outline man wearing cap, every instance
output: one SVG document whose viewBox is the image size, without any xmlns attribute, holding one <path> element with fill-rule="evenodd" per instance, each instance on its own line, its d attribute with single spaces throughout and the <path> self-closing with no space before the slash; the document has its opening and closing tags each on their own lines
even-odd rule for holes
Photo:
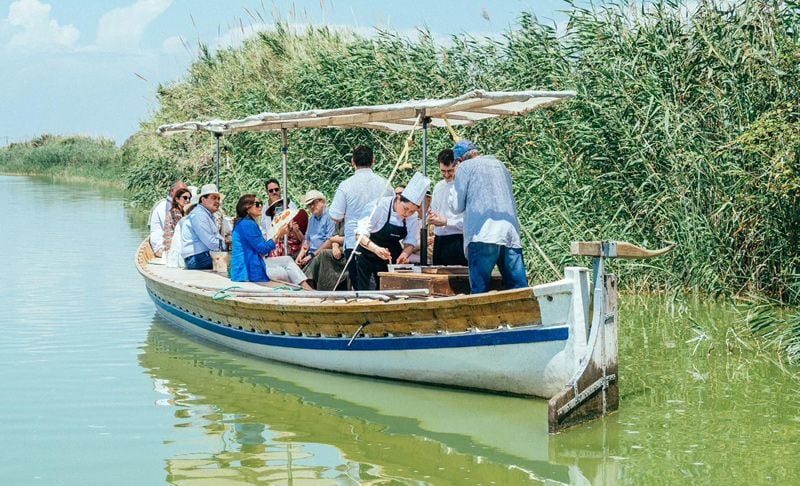
<svg viewBox="0 0 800 486">
<path fill-rule="evenodd" d="M 315 190 L 311 190 L 303 197 L 303 203 L 311 215 L 302 247 L 296 258 L 296 263 L 302 268 L 310 261 L 323 244 L 333 236 L 335 232 L 335 224 L 329 215 L 326 205 L 326 197 L 319 191 Z"/>
<path fill-rule="evenodd" d="M 181 236 L 181 256 L 184 260 L 187 269 L 194 270 L 212 269 L 213 267 L 210 251 L 219 251 L 227 248 L 227 243 L 220 234 L 220 230 L 215 220 L 214 214 L 218 211 L 224 196 L 218 190 L 215 184 L 207 184 L 202 187 L 198 196 L 199 204 L 184 218 L 185 222 L 182 227 Z"/>
<path fill-rule="evenodd" d="M 378 273 L 388 271 L 388 263 L 392 262 L 402 264 L 408 263 L 409 257 L 418 245 L 419 235 L 419 218 L 417 213 L 431 181 L 417 171 L 401 194 L 378 199 L 370 207 L 366 208 L 356 230 L 359 247 L 355 257 L 356 267 L 356 278 L 353 284 L 354 290 L 370 290 L 370 283 L 374 278 L 375 288 L 380 288 Z"/>
<path fill-rule="evenodd" d="M 187 188 L 186 184 L 181 181 L 175 181 L 172 185 L 168 194 L 165 198 L 158 201 L 152 209 L 149 219 L 150 234 L 149 241 L 156 257 L 160 257 L 164 249 L 164 230 L 166 222 L 167 214 L 171 208 L 171 201 L 179 189 Z"/>
<path fill-rule="evenodd" d="M 329 210 L 330 217 L 336 222 L 344 221 L 345 251 L 345 257 L 349 259 L 356 246 L 356 238 L 355 231 L 364 210 L 379 197 L 393 195 L 391 188 L 387 187 L 387 180 L 371 171 L 374 164 L 373 151 L 368 147 L 362 145 L 357 147 L 353 150 L 352 163 L 355 173 L 350 177 L 342 182 L 338 187 Z M 355 266 L 351 260 L 348 270 L 351 283 L 355 282 L 356 276 Z"/>
<path fill-rule="evenodd" d="M 502 162 L 492 156 L 482 156 L 475 144 L 468 140 L 462 140 L 453 145 L 454 160 L 460 164 L 450 194 L 451 209 L 457 214 L 463 213 L 464 229 L 464 248 L 468 261 L 471 290 L 473 294 L 487 292 L 490 288 L 492 270 L 498 265 L 505 289 L 523 288 L 528 286 L 523 258 L 518 217 L 510 173 Z"/>
<path fill-rule="evenodd" d="M 459 265 L 466 266 L 467 262 L 464 252 L 463 221 L 463 214 L 456 214 L 450 209 L 449 200 L 450 190 L 453 186 L 458 165 L 454 159 L 453 150 L 444 148 L 437 156 L 439 168 L 443 179 L 435 185 L 427 221 L 434 226 L 433 265 Z"/>
</svg>

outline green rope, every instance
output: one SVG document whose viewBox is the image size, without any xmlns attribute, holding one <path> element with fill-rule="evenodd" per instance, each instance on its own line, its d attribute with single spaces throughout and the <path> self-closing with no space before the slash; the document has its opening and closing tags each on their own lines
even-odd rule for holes
<svg viewBox="0 0 800 486">
<path fill-rule="evenodd" d="M 212 300 L 216 301 L 223 300 L 232 296 L 232 295 L 226 292 L 230 290 L 241 288 L 240 286 L 229 286 L 218 291 L 213 294 Z"/>
</svg>

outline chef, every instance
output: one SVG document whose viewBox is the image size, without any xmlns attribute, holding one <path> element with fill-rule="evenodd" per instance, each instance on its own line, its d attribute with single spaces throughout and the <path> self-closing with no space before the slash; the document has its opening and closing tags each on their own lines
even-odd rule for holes
<svg viewBox="0 0 800 486">
<path fill-rule="evenodd" d="M 418 245 L 419 237 L 419 218 L 417 213 L 430 185 L 430 180 L 417 171 L 400 194 L 378 199 L 368 206 L 360 219 L 355 233 L 359 243 L 355 256 L 356 270 L 356 281 L 352 283 L 355 290 L 367 290 L 380 288 L 378 273 L 387 271 L 389 263 L 405 264 Z"/>
</svg>

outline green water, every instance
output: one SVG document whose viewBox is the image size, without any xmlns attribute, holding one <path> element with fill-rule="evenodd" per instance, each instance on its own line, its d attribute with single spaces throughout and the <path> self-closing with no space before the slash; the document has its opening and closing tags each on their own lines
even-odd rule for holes
<svg viewBox="0 0 800 486">
<path fill-rule="evenodd" d="M 173 329 L 157 316 L 133 265 L 133 252 L 146 233 L 141 215 L 127 212 L 119 196 L 83 186 L 64 186 L 27 178 L 0 176 L 0 230 L 6 248 L 0 290 L 0 377 L 0 481 L 4 484 L 243 484 L 261 482 L 285 484 L 676 484 L 796 484 L 800 475 L 800 382 L 796 370 L 782 370 L 775 355 L 734 332 L 735 311 L 728 306 L 687 300 L 621 298 L 620 339 L 621 409 L 609 418 L 550 438 L 546 432 L 546 404 L 542 401 L 420 386 L 325 373 L 253 359 L 203 343 Z"/>
</svg>

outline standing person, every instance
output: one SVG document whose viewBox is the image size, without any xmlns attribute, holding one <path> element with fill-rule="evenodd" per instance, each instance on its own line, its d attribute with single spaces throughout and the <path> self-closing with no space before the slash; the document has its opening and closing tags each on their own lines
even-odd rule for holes
<svg viewBox="0 0 800 486">
<path fill-rule="evenodd" d="M 356 281 L 356 268 L 350 257 L 356 246 L 356 236 L 355 232 L 359 219 L 367 206 L 380 197 L 393 195 L 391 188 L 387 187 L 387 180 L 373 172 L 374 158 L 373 151 L 368 147 L 361 145 L 353 149 L 352 163 L 355 173 L 339 185 L 337 189 L 329 210 L 330 217 L 336 222 L 344 221 L 345 253 L 346 261 L 350 259 L 350 264 L 347 269 L 349 274 L 351 285 Z"/>
<path fill-rule="evenodd" d="M 378 273 L 388 271 L 388 263 L 406 264 L 417 246 L 419 238 L 419 219 L 418 212 L 430 183 L 421 173 L 417 172 L 400 195 L 384 197 L 374 202 L 374 207 L 367 207 L 356 231 L 360 243 L 359 250 L 355 257 L 357 271 L 354 290 L 369 290 L 373 279 L 376 288 L 380 288 Z"/>
<path fill-rule="evenodd" d="M 261 218 L 262 204 L 255 195 L 247 194 L 240 197 L 237 203 L 236 210 L 237 216 L 232 234 L 231 281 L 267 282 L 271 280 L 288 280 L 310 291 L 306 276 L 289 257 L 263 258 L 275 249 L 277 242 L 282 239 L 289 229 L 289 225 L 284 225 L 277 229 L 272 238 L 265 240 L 257 223 Z"/>
<path fill-rule="evenodd" d="M 277 179 L 271 177 L 265 184 L 268 200 L 267 208 L 263 209 L 260 222 L 262 233 L 268 236 L 270 231 L 273 217 L 277 214 L 281 213 L 283 209 L 281 187 Z M 295 202 L 289 201 L 288 207 L 293 210 L 298 210 Z M 272 209 L 269 211 L 266 209 Z"/>
<path fill-rule="evenodd" d="M 307 265 L 324 243 L 334 236 L 336 225 L 330 217 L 326 204 L 326 197 L 319 191 L 315 190 L 311 190 L 304 197 L 303 202 L 311 216 L 310 216 L 307 229 L 302 247 L 296 258 L 296 262 L 301 268 Z"/>
<path fill-rule="evenodd" d="M 184 188 L 178 190 L 172 200 L 171 205 L 166 218 L 163 236 L 164 245 L 163 252 L 165 255 L 169 253 L 175 230 L 181 218 L 185 216 L 185 211 L 191 200 L 192 194 L 188 188 Z"/>
<path fill-rule="evenodd" d="M 181 244 L 181 255 L 185 262 L 186 268 L 192 270 L 213 269 L 213 263 L 209 251 L 218 251 L 227 248 L 227 242 L 222 236 L 215 220 L 214 214 L 219 208 L 224 196 L 218 190 L 215 184 L 207 184 L 202 186 L 199 196 L 199 203 L 185 219 L 182 225 Z"/>
<path fill-rule="evenodd" d="M 151 246 L 156 257 L 160 257 L 164 251 L 164 230 L 168 211 L 170 210 L 172 201 L 176 193 L 180 189 L 184 189 L 188 186 L 181 181 L 175 181 L 171 187 L 167 197 L 158 201 L 152 209 L 149 219 L 150 234 L 149 239 Z"/>
<path fill-rule="evenodd" d="M 451 208 L 455 214 L 463 213 L 465 251 L 468 261 L 471 290 L 474 294 L 487 292 L 490 287 L 492 270 L 497 265 L 502 276 L 504 289 L 528 287 L 523 258 L 519 223 L 510 173 L 502 162 L 492 156 L 481 156 L 477 146 L 468 140 L 461 140 L 453 146 L 454 159 L 459 165 L 450 195 Z"/>
<path fill-rule="evenodd" d="M 464 253 L 463 214 L 457 214 L 452 211 L 449 204 L 449 195 L 454 182 L 458 165 L 454 160 L 453 149 L 444 149 L 437 156 L 439 168 L 443 179 L 435 185 L 427 221 L 434 227 L 433 265 L 467 265 L 467 260 Z"/>
</svg>

